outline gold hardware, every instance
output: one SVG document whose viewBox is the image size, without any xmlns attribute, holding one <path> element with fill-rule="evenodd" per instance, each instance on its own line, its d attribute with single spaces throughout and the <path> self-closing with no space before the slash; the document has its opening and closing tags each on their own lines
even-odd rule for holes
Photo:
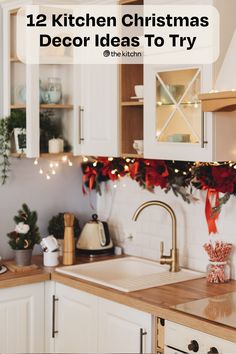
<svg viewBox="0 0 236 354">
<path fill-rule="evenodd" d="M 180 271 L 179 262 L 179 251 L 176 246 L 177 244 L 176 222 L 176 217 L 174 212 L 172 208 L 167 204 L 163 202 L 159 201 L 149 201 L 144 203 L 135 211 L 135 212 L 132 219 L 135 221 L 138 219 L 140 213 L 146 208 L 150 206 L 154 206 L 154 205 L 162 207 L 170 214 L 172 222 L 172 247 L 170 251 L 170 255 L 167 256 L 163 254 L 164 250 L 164 242 L 161 242 L 160 249 L 161 256 L 160 257 L 160 264 L 169 264 L 170 266 L 170 271 L 172 272 L 176 272 Z"/>
</svg>

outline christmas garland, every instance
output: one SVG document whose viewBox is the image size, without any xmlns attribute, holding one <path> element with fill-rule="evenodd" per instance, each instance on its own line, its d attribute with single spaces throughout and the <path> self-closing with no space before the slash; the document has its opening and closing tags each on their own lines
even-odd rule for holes
<svg viewBox="0 0 236 354">
<path fill-rule="evenodd" d="M 217 233 L 216 222 L 222 207 L 229 199 L 231 195 L 236 195 L 236 163 L 231 162 L 217 163 L 204 163 L 156 160 L 124 158 L 108 158 L 100 157 L 95 159 L 90 159 L 84 158 L 81 166 L 83 174 L 83 190 L 85 194 L 87 189 L 90 191 L 94 189 L 101 194 L 100 183 L 110 181 L 115 181 L 125 176 L 127 176 L 136 181 L 141 187 L 153 192 L 155 187 L 159 187 L 167 193 L 171 191 L 177 196 L 181 196 L 188 204 L 197 199 L 193 196 L 193 189 L 206 190 L 206 196 L 205 211 L 209 233 Z M 224 193 L 221 198 L 218 193 Z"/>
</svg>

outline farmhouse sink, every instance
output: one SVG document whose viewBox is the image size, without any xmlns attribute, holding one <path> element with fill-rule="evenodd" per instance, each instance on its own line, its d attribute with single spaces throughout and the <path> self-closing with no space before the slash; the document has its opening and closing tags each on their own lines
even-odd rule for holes
<svg viewBox="0 0 236 354">
<path fill-rule="evenodd" d="M 175 283 L 188 280 L 204 277 L 203 273 L 193 271 L 182 268 L 180 272 L 174 273 L 169 272 L 169 267 L 161 265 L 157 262 L 135 257 L 125 257 L 123 258 L 115 259 L 85 264 L 61 267 L 56 269 L 57 272 L 75 277 L 81 279 L 89 281 L 121 291 L 128 292 Z"/>
</svg>

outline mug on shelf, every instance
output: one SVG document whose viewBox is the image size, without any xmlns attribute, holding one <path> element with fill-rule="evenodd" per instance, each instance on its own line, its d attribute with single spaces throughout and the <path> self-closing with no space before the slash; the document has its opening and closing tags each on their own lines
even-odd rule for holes
<svg viewBox="0 0 236 354">
<path fill-rule="evenodd" d="M 143 98 L 144 94 L 144 86 L 142 85 L 135 85 L 134 88 L 135 94 L 137 98 Z"/>
<path fill-rule="evenodd" d="M 142 155 L 144 150 L 144 147 L 143 140 L 134 140 L 133 144 L 133 148 L 136 150 L 139 155 Z"/>
</svg>

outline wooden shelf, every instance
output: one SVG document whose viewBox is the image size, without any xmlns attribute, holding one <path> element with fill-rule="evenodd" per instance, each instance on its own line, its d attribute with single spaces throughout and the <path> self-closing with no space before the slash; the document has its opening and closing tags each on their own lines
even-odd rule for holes
<svg viewBox="0 0 236 354">
<path fill-rule="evenodd" d="M 132 153 L 122 153 L 122 155 L 121 153 L 122 157 L 127 158 L 143 158 L 143 155 L 136 154 Z"/>
<path fill-rule="evenodd" d="M 40 108 L 43 109 L 73 109 L 73 105 L 71 104 L 40 104 Z"/>
<path fill-rule="evenodd" d="M 10 157 L 15 158 L 25 158 L 26 156 L 26 154 L 24 153 L 18 153 L 14 152 L 16 153 L 10 153 Z"/>
<path fill-rule="evenodd" d="M 41 104 L 40 107 L 40 109 L 73 109 L 73 105 L 69 104 Z M 26 109 L 26 105 L 20 104 L 15 104 L 10 106 L 11 109 Z"/>
<path fill-rule="evenodd" d="M 144 104 L 143 100 L 142 102 L 138 101 L 123 101 L 125 102 L 121 102 L 121 106 L 126 107 L 133 106 L 137 107 L 135 106 L 141 106 L 141 108 Z"/>
<path fill-rule="evenodd" d="M 59 159 L 63 157 L 64 156 L 68 157 L 66 158 L 71 158 L 73 157 L 73 153 L 71 152 L 65 152 L 61 153 L 54 154 L 46 153 L 42 153 L 40 154 L 40 158 L 51 159 L 49 158 L 54 159 Z"/>
<path fill-rule="evenodd" d="M 202 111 L 205 112 L 231 112 L 235 110 L 236 110 L 236 91 L 225 91 L 221 92 L 212 93 L 204 94 L 200 94 L 199 97 L 202 103 Z"/>
<path fill-rule="evenodd" d="M 17 57 L 10 57 L 10 62 L 13 63 L 22 63 L 22 61 Z"/>
<path fill-rule="evenodd" d="M 13 104 L 15 105 L 11 105 L 10 108 L 11 109 L 26 109 L 26 105 L 20 104 Z"/>
</svg>

